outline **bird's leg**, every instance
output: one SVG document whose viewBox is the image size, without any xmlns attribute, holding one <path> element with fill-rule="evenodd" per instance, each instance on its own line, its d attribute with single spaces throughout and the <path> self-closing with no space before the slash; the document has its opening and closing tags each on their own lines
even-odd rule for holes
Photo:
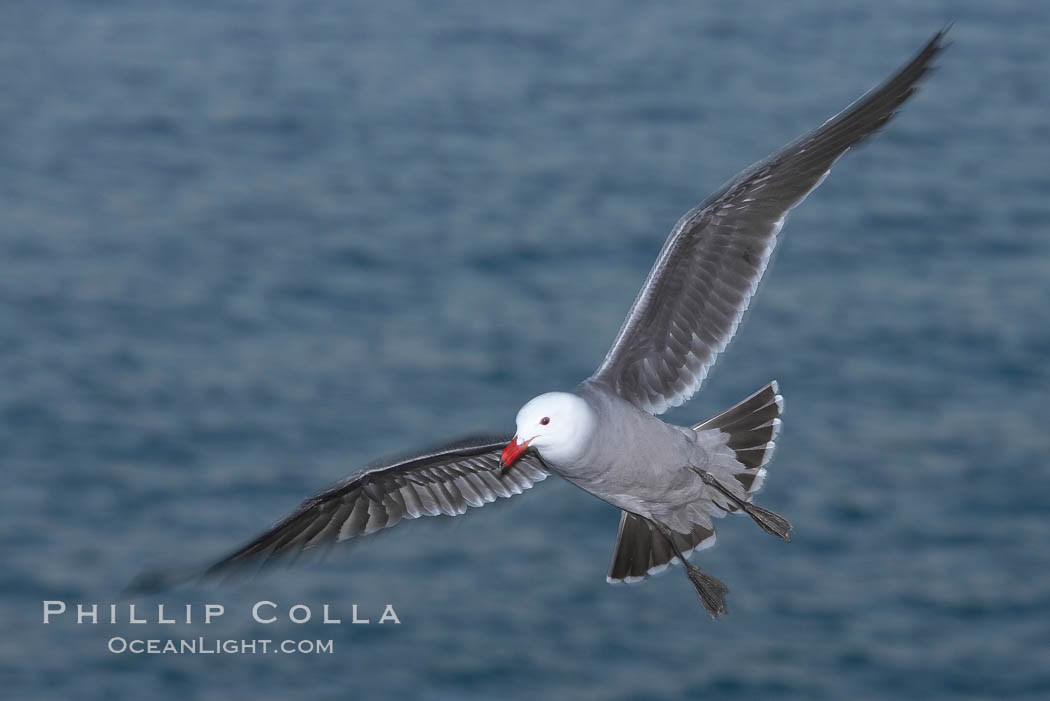
<svg viewBox="0 0 1050 701">
<path fill-rule="evenodd" d="M 791 524 L 785 519 L 773 512 L 757 506 L 739 498 L 723 485 L 711 474 L 694 466 L 689 466 L 706 485 L 713 487 L 749 516 L 765 531 L 780 538 L 786 542 L 790 542 L 789 532 L 792 528 Z"/>
<path fill-rule="evenodd" d="M 674 553 L 684 566 L 688 578 L 693 585 L 704 607 L 713 618 L 726 613 L 724 598 L 729 590 L 724 584 L 715 578 L 703 572 L 687 560 L 676 543 L 670 528 L 663 524 L 650 519 L 654 527 L 666 538 Z"/>
</svg>

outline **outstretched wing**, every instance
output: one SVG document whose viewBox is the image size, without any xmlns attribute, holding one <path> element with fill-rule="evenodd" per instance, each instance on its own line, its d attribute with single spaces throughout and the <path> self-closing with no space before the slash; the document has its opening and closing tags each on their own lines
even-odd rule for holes
<svg viewBox="0 0 1050 701">
<path fill-rule="evenodd" d="M 895 75 L 814 130 L 745 170 L 679 221 L 671 233 L 605 359 L 592 378 L 642 409 L 657 414 L 686 401 L 697 391 L 717 357 L 730 341 L 759 283 L 787 214 L 818 186 L 840 156 L 885 125 L 914 92 L 919 81 L 929 72 L 933 60 L 943 49 L 944 30 L 935 35 L 915 57 Z"/>
<path fill-rule="evenodd" d="M 521 493 L 550 475 L 537 457 L 528 453 L 506 473 L 501 475 L 499 459 L 502 449 L 513 437 L 467 438 L 416 456 L 375 462 L 327 490 L 308 499 L 296 510 L 250 542 L 205 569 L 202 576 L 220 576 L 231 573 L 240 565 L 260 565 L 268 560 L 389 528 L 403 520 L 442 514 L 452 516 L 463 514 L 467 509 Z M 201 574 L 187 575 L 159 571 L 143 574 L 129 587 L 129 591 L 143 591 L 169 587 Z"/>
</svg>

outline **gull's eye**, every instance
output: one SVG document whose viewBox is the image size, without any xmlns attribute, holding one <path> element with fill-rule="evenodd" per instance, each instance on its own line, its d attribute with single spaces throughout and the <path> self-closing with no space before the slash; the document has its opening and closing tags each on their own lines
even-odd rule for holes
<svg viewBox="0 0 1050 701">
<path fill-rule="evenodd" d="M 550 418 L 548 417 L 544 417 L 540 420 L 540 424 L 545 426 L 549 424 L 550 422 Z"/>
</svg>

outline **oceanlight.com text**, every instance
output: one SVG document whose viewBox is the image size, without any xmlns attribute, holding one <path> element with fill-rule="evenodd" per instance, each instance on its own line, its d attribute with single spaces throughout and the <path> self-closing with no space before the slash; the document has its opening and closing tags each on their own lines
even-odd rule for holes
<svg viewBox="0 0 1050 701">
<path fill-rule="evenodd" d="M 231 655 L 270 654 L 334 654 L 334 640 L 293 640 L 289 639 L 278 641 L 267 639 L 225 639 L 200 637 L 187 639 L 142 639 L 117 636 L 108 639 L 107 648 L 111 654 L 222 654 Z"/>
</svg>

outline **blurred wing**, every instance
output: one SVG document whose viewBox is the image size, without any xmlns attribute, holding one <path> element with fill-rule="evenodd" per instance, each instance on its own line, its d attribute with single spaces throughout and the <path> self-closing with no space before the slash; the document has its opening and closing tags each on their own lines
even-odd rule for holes
<svg viewBox="0 0 1050 701">
<path fill-rule="evenodd" d="M 372 533 L 395 525 L 402 520 L 442 514 L 452 516 L 463 514 L 467 509 L 521 493 L 549 476 L 538 458 L 531 454 L 524 455 L 506 474 L 500 475 L 499 459 L 501 451 L 513 437 L 509 436 L 465 439 L 415 457 L 374 463 L 326 491 L 306 500 L 299 509 L 241 548 L 207 568 L 205 576 L 223 575 L 242 563 L 260 564 L 272 558 Z"/>
<path fill-rule="evenodd" d="M 854 146 L 883 127 L 914 92 L 919 81 L 930 71 L 932 61 L 943 49 L 944 30 L 935 35 L 903 69 L 824 124 L 742 172 L 678 222 L 664 246 L 603 363 L 592 377 L 641 409 L 658 414 L 687 400 L 697 391 L 717 357 L 730 341 L 759 283 L 787 214 L 818 186 L 837 159 Z"/>
</svg>

